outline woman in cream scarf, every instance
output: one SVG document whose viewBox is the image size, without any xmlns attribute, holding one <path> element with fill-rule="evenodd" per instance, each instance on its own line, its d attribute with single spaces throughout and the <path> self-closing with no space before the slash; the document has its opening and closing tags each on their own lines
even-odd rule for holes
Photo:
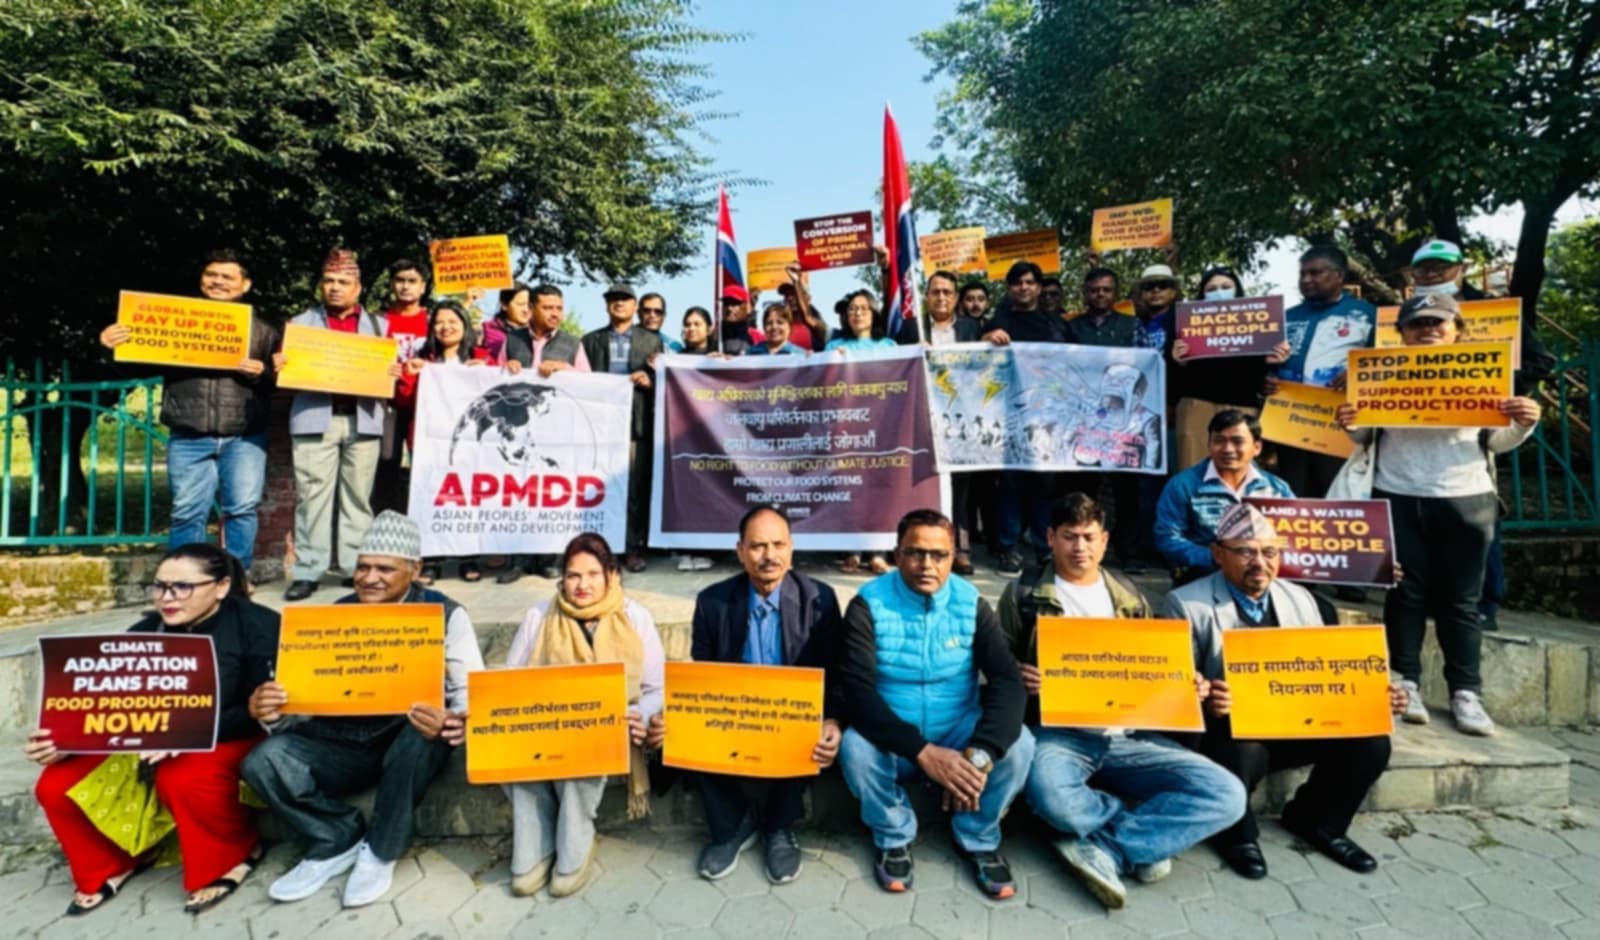
<svg viewBox="0 0 1600 940">
<path fill-rule="evenodd" d="M 628 723 L 632 750 L 628 789 L 628 818 L 640 818 L 648 813 L 649 786 L 643 746 L 648 720 L 661 710 L 665 653 L 650 612 L 622 594 L 620 564 L 601 535 L 586 532 L 571 540 L 561 560 L 562 581 L 554 599 L 531 608 L 513 639 L 506 666 L 517 667 L 623 662 L 628 690 Z M 604 791 L 605 777 L 590 777 L 571 780 L 507 784 L 513 812 L 512 892 L 520 896 L 533 896 L 548 882 L 553 897 L 575 894 L 593 877 L 594 819 Z"/>
</svg>

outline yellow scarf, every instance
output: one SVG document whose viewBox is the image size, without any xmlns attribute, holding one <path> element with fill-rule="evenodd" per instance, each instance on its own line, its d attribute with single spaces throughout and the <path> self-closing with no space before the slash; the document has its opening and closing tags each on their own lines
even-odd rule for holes
<svg viewBox="0 0 1600 940">
<path fill-rule="evenodd" d="M 540 666 L 619 662 L 624 665 L 628 704 L 636 704 L 640 698 L 645 646 L 623 611 L 625 598 L 618 577 L 609 577 L 606 591 L 600 599 L 587 606 L 577 606 L 559 592 L 546 610 L 537 642 L 528 662 L 529 666 Z M 630 759 L 628 819 L 639 819 L 649 814 L 649 783 L 647 759 L 641 747 L 633 747 Z M 592 641 L 583 626 L 593 623 Z"/>
</svg>

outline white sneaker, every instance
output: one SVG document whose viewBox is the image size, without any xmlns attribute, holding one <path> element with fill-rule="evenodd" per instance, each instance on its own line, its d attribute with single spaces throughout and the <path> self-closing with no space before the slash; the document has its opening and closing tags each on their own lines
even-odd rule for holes
<svg viewBox="0 0 1600 940">
<path fill-rule="evenodd" d="M 1170 859 L 1163 859 L 1153 863 L 1134 865 L 1134 877 L 1143 884 L 1150 884 L 1158 882 L 1169 876 L 1172 870 L 1172 863 Z"/>
<path fill-rule="evenodd" d="M 1495 730 L 1494 722 L 1486 713 L 1479 693 L 1467 690 L 1456 690 L 1451 697 L 1451 710 L 1458 730 L 1466 734 L 1480 736 L 1488 736 L 1494 734 Z"/>
<path fill-rule="evenodd" d="M 698 571 L 703 570 L 708 570 L 713 567 L 713 562 L 709 557 L 701 556 L 691 556 L 694 570 Z"/>
<path fill-rule="evenodd" d="M 1109 855 L 1091 843 L 1077 839 L 1062 839 L 1055 843 L 1056 849 L 1073 873 L 1081 880 L 1091 893 L 1109 909 L 1120 909 L 1125 906 L 1127 891 L 1119 877 L 1116 864 Z"/>
<path fill-rule="evenodd" d="M 365 906 L 378 900 L 391 888 L 395 866 L 393 861 L 386 862 L 377 858 L 364 840 L 360 845 L 353 869 L 345 885 L 342 901 L 344 907 L 349 908 Z"/>
<path fill-rule="evenodd" d="M 695 561 L 692 555 L 685 554 L 677 556 L 677 570 L 681 572 L 689 572 L 695 570 Z"/>
<path fill-rule="evenodd" d="M 272 899 L 282 902 L 300 901 L 315 894 L 332 878 L 350 869 L 355 863 L 360 845 L 352 847 L 339 855 L 325 859 L 303 859 L 293 868 L 280 877 L 269 887 L 268 894 Z"/>
<path fill-rule="evenodd" d="M 1397 685 L 1407 693 L 1407 703 L 1402 715 L 1403 722 L 1411 724 L 1424 725 L 1430 723 L 1430 715 L 1424 702 L 1418 683 L 1403 679 Z"/>
</svg>

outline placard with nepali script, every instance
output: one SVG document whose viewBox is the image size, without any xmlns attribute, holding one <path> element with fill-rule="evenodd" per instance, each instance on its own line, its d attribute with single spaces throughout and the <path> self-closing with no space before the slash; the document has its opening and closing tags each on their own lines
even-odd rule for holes
<svg viewBox="0 0 1600 940">
<path fill-rule="evenodd" d="M 1512 345 L 1513 368 L 1521 367 L 1521 297 L 1504 297 L 1459 302 L 1460 312 L 1466 326 L 1465 332 L 1458 337 L 1458 342 L 1503 342 Z M 1377 307 L 1377 332 L 1375 336 L 1375 347 L 1397 347 L 1403 345 L 1402 336 L 1397 328 L 1398 306 Z"/>
<path fill-rule="evenodd" d="M 1187 343 L 1187 359 L 1250 356 L 1265 356 L 1284 340 L 1285 315 L 1282 296 L 1270 296 L 1216 301 L 1187 301 L 1178 303 L 1175 310 L 1177 335 Z"/>
<path fill-rule="evenodd" d="M 926 277 L 941 270 L 956 274 L 969 273 L 987 273 L 988 265 L 985 249 L 985 229 L 981 227 L 969 227 L 934 233 L 920 238 L 919 243 L 923 272 Z"/>
<path fill-rule="evenodd" d="M 1362 427 L 1504 427 L 1511 419 L 1498 411 L 1499 404 L 1512 395 L 1511 349 L 1507 343 L 1473 343 L 1356 350 L 1349 351 L 1347 400 L 1357 407 L 1356 425 Z"/>
<path fill-rule="evenodd" d="M 569 779 L 628 774 L 630 759 L 625 668 L 621 663 L 590 664 L 473 671 L 468 674 L 468 700 L 472 703 L 466 723 L 466 771 L 470 784 L 488 784 Z"/>
<path fill-rule="evenodd" d="M 397 341 L 393 338 L 343 332 L 291 322 L 284 327 L 282 352 L 286 363 L 275 379 L 280 387 L 292 389 L 386 399 L 393 397 L 395 381 L 388 369 L 397 359 Z"/>
<path fill-rule="evenodd" d="M 1045 726 L 1203 732 L 1204 726 L 1196 689 L 1190 625 L 1184 620 L 1074 618 L 1045 616 L 1038 618 L 1038 662 L 1042 677 L 1040 696 L 1041 721 Z"/>
<path fill-rule="evenodd" d="M 750 290 L 763 291 L 774 290 L 790 282 L 786 270 L 787 266 L 797 262 L 799 256 L 793 246 L 752 250 L 747 254 L 746 265 L 747 286 Z"/>
<path fill-rule="evenodd" d="M 215 747 L 220 709 L 215 652 L 211 636 L 144 633 L 39 637 L 42 688 L 39 727 L 49 731 L 56 749 L 66 753 L 109 753 L 129 751 L 210 751 Z"/>
<path fill-rule="evenodd" d="M 289 606 L 282 611 L 275 679 L 285 689 L 289 699 L 282 711 L 286 714 L 337 716 L 405 714 L 416 704 L 444 707 L 445 623 L 443 605 L 415 603 L 344 604 Z"/>
<path fill-rule="evenodd" d="M 819 739 L 823 714 L 824 670 L 812 668 L 697 662 L 668 662 L 665 667 L 664 719 L 667 727 L 663 764 L 703 772 L 753 777 L 782 778 L 817 775 L 821 770 L 810 756 Z"/>
<path fill-rule="evenodd" d="M 1260 417 L 1263 439 L 1345 459 L 1356 449 L 1356 444 L 1336 422 L 1337 408 L 1346 401 L 1343 391 L 1298 383 L 1278 382 L 1276 393 L 1266 398 Z"/>
<path fill-rule="evenodd" d="M 114 349 L 114 361 L 209 369 L 235 369 L 249 356 L 252 327 L 251 305 L 188 297 L 120 291 L 116 323 L 128 328 L 131 338 Z"/>
<path fill-rule="evenodd" d="M 796 251 L 802 270 L 807 271 L 871 264 L 874 260 L 872 233 L 873 221 L 870 210 L 795 221 Z"/>
<path fill-rule="evenodd" d="M 1247 501 L 1258 507 L 1285 541 L 1277 576 L 1296 581 L 1389 587 L 1394 584 L 1394 549 L 1388 500 L 1328 500 L 1249 497 Z"/>
<path fill-rule="evenodd" d="M 429 248 L 432 267 L 434 291 L 439 294 L 460 294 L 474 288 L 497 290 L 509 288 L 515 284 L 508 235 L 484 235 L 432 241 Z"/>
<path fill-rule="evenodd" d="M 1335 738 L 1387 735 L 1393 732 L 1393 719 L 1388 696 L 1389 673 L 1385 634 L 1383 626 L 1348 626 L 1340 627 L 1289 627 L 1222 630 L 1222 653 L 1225 664 L 1225 678 L 1232 700 L 1231 723 L 1233 737 L 1240 739 Z"/>
<path fill-rule="evenodd" d="M 1165 247 L 1171 243 L 1172 233 L 1173 199 L 1168 198 L 1139 203 L 1097 209 L 1092 213 L 1091 244 L 1095 252 L 1131 249 Z"/>
<path fill-rule="evenodd" d="M 1058 274 L 1061 269 L 1059 234 L 1054 228 L 986 237 L 984 241 L 984 248 L 987 261 L 987 278 L 993 281 L 1003 281 L 1010 267 L 1018 261 L 1028 261 L 1038 265 L 1045 275 Z"/>
</svg>

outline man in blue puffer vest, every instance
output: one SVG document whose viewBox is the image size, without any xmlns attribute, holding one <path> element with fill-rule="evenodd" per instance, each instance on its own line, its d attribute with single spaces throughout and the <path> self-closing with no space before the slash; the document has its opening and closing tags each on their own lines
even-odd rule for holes
<svg viewBox="0 0 1600 940">
<path fill-rule="evenodd" d="M 978 884 L 989 898 L 1004 899 L 1016 894 L 1009 865 L 999 851 L 1001 817 L 1024 786 L 1035 743 L 1022 724 L 1026 696 L 1018 668 L 993 609 L 969 582 L 951 575 L 956 540 L 952 521 L 935 510 L 915 510 L 900 520 L 897 535 L 897 568 L 867 583 L 849 605 L 845 617 L 845 654 L 840 669 L 850 727 L 845 731 L 839 758 L 847 784 L 858 799 L 878 852 L 875 874 L 885 891 L 906 892 L 912 884 L 910 845 L 917 835 L 917 817 L 899 781 L 920 773 L 942 790 L 943 805 L 955 814 L 951 825 L 957 847 L 972 863 Z"/>
</svg>

